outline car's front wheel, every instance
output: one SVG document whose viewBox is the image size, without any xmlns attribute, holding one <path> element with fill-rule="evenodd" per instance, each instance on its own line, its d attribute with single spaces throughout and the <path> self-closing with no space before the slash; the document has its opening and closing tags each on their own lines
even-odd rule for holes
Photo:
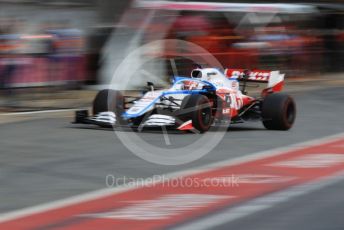
<svg viewBox="0 0 344 230">
<path fill-rule="evenodd" d="M 209 99 L 206 96 L 197 94 L 192 94 L 194 95 L 189 95 L 184 98 L 182 102 L 179 114 L 180 114 L 179 117 L 182 121 L 186 121 L 191 120 L 194 128 L 201 132 L 202 133 L 208 131 L 211 126 L 213 122 L 212 108 L 211 107 Z"/>
<path fill-rule="evenodd" d="M 113 112 L 115 113 L 117 118 L 120 122 L 122 121 L 121 116 L 124 111 L 124 98 L 121 92 L 114 90 L 109 89 L 105 89 L 98 92 L 93 102 L 93 115 L 96 115 L 102 112 Z"/>
</svg>

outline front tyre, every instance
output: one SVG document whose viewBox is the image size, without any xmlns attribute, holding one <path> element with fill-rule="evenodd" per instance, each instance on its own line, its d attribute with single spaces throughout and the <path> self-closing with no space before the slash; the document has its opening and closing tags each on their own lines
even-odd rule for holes
<svg viewBox="0 0 344 230">
<path fill-rule="evenodd" d="M 102 112 L 114 112 L 119 122 L 121 123 L 123 122 L 121 118 L 121 116 L 124 111 L 124 98 L 121 92 L 115 90 L 107 89 L 106 89 L 99 91 L 95 98 L 93 102 L 93 115 L 96 115 Z"/>
<path fill-rule="evenodd" d="M 192 94 L 194 95 L 189 95 L 184 98 L 181 105 L 179 118 L 183 121 L 186 121 L 191 120 L 194 128 L 203 133 L 209 130 L 213 122 L 212 108 L 211 107 L 209 99 L 206 96 L 197 94 Z"/>
<path fill-rule="evenodd" d="M 267 129 L 272 130 L 289 130 L 293 125 L 295 120 L 296 114 L 296 106 L 294 101 L 292 97 L 286 94 L 280 93 L 275 93 L 267 96 L 264 100 L 262 106 L 262 114 L 263 124 Z"/>
</svg>

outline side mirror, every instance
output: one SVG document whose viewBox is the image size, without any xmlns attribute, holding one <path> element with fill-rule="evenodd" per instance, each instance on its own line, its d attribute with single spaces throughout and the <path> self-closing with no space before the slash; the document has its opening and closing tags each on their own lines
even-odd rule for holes
<svg viewBox="0 0 344 230">
<path fill-rule="evenodd" d="M 148 88 L 152 91 L 154 91 L 154 83 L 150 82 L 147 82 L 147 84 Z"/>
<path fill-rule="evenodd" d="M 169 80 L 171 84 L 174 84 L 176 81 L 176 77 L 174 75 L 170 77 Z"/>
</svg>

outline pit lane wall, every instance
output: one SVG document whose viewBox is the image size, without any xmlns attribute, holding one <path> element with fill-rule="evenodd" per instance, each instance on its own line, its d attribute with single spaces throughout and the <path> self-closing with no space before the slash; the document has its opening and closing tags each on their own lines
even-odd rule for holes
<svg viewBox="0 0 344 230">
<path fill-rule="evenodd" d="M 87 60 L 89 51 L 86 39 L 87 39 L 90 29 L 97 21 L 97 14 L 93 7 L 85 3 L 77 5 L 72 1 L 58 5 L 51 1 L 32 2 L 26 1 L 1 1 L 0 2 L 0 88 L 16 88 L 46 86 L 57 85 L 67 85 L 72 82 L 78 82 L 83 83 L 88 79 L 87 66 Z"/>
</svg>

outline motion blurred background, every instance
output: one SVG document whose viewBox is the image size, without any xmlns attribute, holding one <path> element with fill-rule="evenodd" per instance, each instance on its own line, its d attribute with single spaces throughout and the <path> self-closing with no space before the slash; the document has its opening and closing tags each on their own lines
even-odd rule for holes
<svg viewBox="0 0 344 230">
<path fill-rule="evenodd" d="M 286 73 L 288 80 L 309 80 L 317 78 L 329 78 L 344 71 L 344 0 L 322 1 L 305 1 L 301 4 L 296 1 L 276 1 L 270 4 L 259 0 L 247 2 L 239 0 L 231 1 L 217 0 L 218 3 L 203 1 L 192 2 L 188 1 L 154 1 L 72 0 L 68 1 L 56 0 L 0 0 L 0 111 L 22 111 L 52 108 L 72 108 L 89 104 L 95 91 L 106 87 L 110 82 L 117 67 L 130 52 L 149 42 L 162 39 L 178 39 L 194 43 L 204 48 L 218 59 L 223 67 L 255 69 L 276 69 Z M 188 74 L 192 65 L 181 51 L 180 43 L 176 42 L 174 47 L 160 47 L 160 56 L 151 63 L 145 63 L 144 58 L 140 55 L 132 60 L 133 65 L 144 65 L 149 74 L 139 74 L 129 87 L 136 88 L 143 85 L 147 81 L 152 81 L 160 85 L 168 84 L 168 76 L 175 74 L 172 67 L 176 65 L 179 75 Z"/>
</svg>

